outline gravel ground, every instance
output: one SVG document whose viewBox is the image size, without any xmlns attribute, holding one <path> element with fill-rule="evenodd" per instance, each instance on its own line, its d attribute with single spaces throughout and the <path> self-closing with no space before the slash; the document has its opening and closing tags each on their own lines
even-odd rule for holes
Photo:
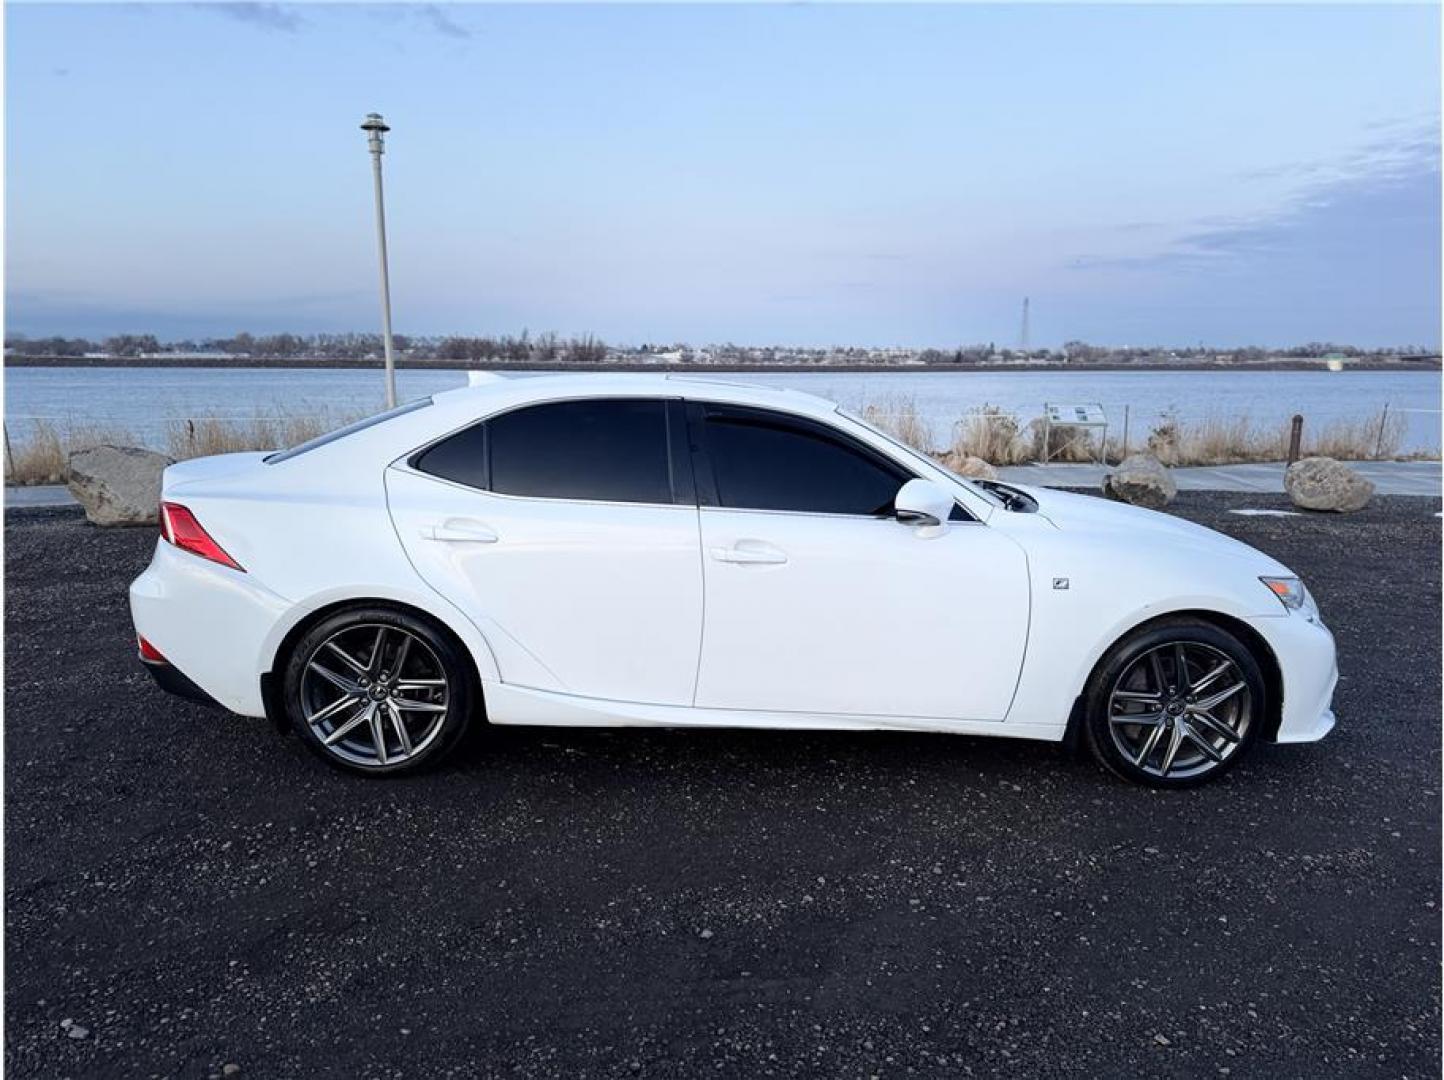
<svg viewBox="0 0 1444 1080">
<path fill-rule="evenodd" d="M 124 588 L 147 560 L 153 533 L 88 528 L 73 510 L 13 511 L 6 519 L 5 1051 L 8 1077 L 277 1077 L 1062 1075 L 1438 1076 L 1440 1068 L 1440 535 L 1437 500 L 1386 498 L 1354 517 L 1238 518 L 1228 507 L 1283 505 L 1259 496 L 1185 494 L 1174 509 L 1274 553 L 1307 578 L 1341 644 L 1340 728 L 1317 747 L 1263 747 L 1222 783 L 1183 795 L 1133 789 L 1053 746 L 935 735 L 523 730 L 484 731 L 440 771 L 412 780 L 366 783 L 331 772 L 266 724 L 188 705 L 156 691 L 134 661 Z"/>
</svg>

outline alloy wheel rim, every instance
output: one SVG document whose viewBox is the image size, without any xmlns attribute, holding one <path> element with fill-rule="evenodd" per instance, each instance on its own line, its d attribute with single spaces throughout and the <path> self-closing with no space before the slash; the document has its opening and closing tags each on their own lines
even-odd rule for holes
<svg viewBox="0 0 1444 1080">
<path fill-rule="evenodd" d="M 449 684 L 439 659 L 424 639 L 398 626 L 382 624 L 362 624 L 341 630 L 321 642 L 306 661 L 300 684 L 300 699 L 306 723 L 328 753 L 349 764 L 375 768 L 394 766 L 418 756 L 439 736 L 449 705 Z"/>
<path fill-rule="evenodd" d="M 1238 751 L 1252 721 L 1252 698 L 1245 678 L 1237 663 L 1223 651 L 1201 642 L 1173 642 L 1147 650 L 1127 666 L 1114 683 L 1108 705 L 1110 733 L 1116 748 L 1133 765 L 1152 777 L 1174 779 L 1194 778 L 1218 768 Z"/>
</svg>

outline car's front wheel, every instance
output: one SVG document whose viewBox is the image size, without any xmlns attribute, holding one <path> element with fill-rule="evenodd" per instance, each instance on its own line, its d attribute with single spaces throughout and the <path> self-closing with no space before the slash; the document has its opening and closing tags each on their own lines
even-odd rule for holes
<svg viewBox="0 0 1444 1080">
<path fill-rule="evenodd" d="M 429 622 L 394 608 L 351 608 L 323 618 L 297 641 L 285 670 L 283 690 L 291 724 L 313 751 L 335 767 L 369 775 L 387 775 L 411 771 L 437 760 L 455 743 L 469 720 L 474 695 L 469 665 L 459 646 Z"/>
<path fill-rule="evenodd" d="M 1263 719 L 1265 684 L 1257 661 L 1244 643 L 1218 625 L 1201 620 L 1181 618 L 1155 623 L 1117 643 L 1094 673 L 1085 696 L 1085 737 L 1097 760 L 1125 779 L 1160 788 L 1190 787 L 1218 777 L 1237 763 L 1257 738 Z"/>
</svg>

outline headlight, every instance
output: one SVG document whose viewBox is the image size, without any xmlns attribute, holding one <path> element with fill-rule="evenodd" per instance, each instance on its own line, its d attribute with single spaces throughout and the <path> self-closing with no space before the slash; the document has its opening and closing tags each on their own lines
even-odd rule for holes
<svg viewBox="0 0 1444 1080">
<path fill-rule="evenodd" d="M 1272 592 L 1276 595 L 1285 608 L 1291 610 L 1300 610 L 1310 606 L 1310 597 L 1302 581 L 1295 577 L 1261 577 L 1260 581 Z"/>
</svg>

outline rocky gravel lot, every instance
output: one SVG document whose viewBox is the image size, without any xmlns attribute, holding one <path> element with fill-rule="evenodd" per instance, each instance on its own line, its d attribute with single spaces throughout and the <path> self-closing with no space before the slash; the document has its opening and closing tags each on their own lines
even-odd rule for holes
<svg viewBox="0 0 1444 1080">
<path fill-rule="evenodd" d="M 1283 498 L 1185 494 L 1173 510 L 1275 553 L 1308 580 L 1341 644 L 1340 728 L 1317 747 L 1262 747 L 1224 782 L 1189 794 L 1161 794 L 1128 787 L 1054 746 L 934 735 L 524 730 L 482 731 L 443 770 L 407 781 L 369 782 L 335 774 L 268 726 L 164 697 L 135 664 L 124 589 L 148 558 L 154 532 L 92 529 L 72 510 L 13 511 L 5 520 L 5 1057 L 9 1077 L 1002 1076 L 1432 1077 L 1440 1073 L 1440 525 L 1437 500 L 1386 497 L 1353 517 L 1234 517 L 1230 506 L 1284 506 Z"/>
</svg>

